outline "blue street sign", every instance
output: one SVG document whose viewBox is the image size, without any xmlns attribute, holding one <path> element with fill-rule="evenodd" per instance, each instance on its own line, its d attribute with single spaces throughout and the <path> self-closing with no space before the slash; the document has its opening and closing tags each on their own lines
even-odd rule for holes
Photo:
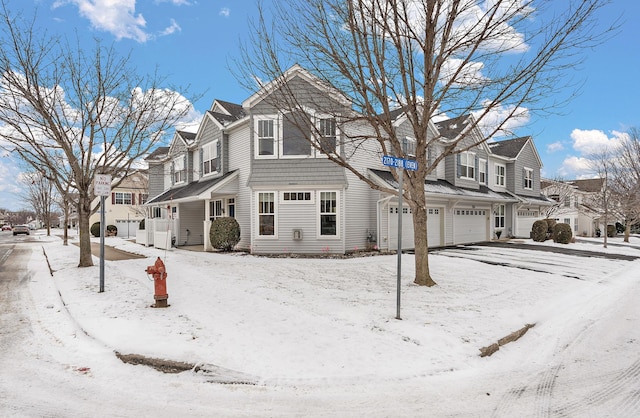
<svg viewBox="0 0 640 418">
<path fill-rule="evenodd" d="M 413 160 L 404 159 L 396 157 L 386 155 L 382 157 L 382 161 L 383 165 L 388 166 L 407 169 L 408 170 L 415 171 L 418 169 L 418 165 L 417 161 Z"/>
</svg>

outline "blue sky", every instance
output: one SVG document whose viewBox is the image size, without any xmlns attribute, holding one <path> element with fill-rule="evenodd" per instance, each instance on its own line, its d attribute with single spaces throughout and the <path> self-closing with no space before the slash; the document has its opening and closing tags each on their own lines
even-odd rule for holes
<svg viewBox="0 0 640 418">
<path fill-rule="evenodd" d="M 255 17 L 255 0 L 7 0 L 11 10 L 21 9 L 28 17 L 37 11 L 38 23 L 51 32 L 74 36 L 74 31 L 91 47 L 94 36 L 115 45 L 122 53 L 131 52 L 133 63 L 140 73 L 153 72 L 157 66 L 160 74 L 166 75 L 171 83 L 178 86 L 189 86 L 191 91 L 204 97 L 193 104 L 198 112 L 205 113 L 215 98 L 240 103 L 252 93 L 244 90 L 229 70 L 232 60 L 239 56 L 238 44 L 248 31 L 248 17 Z M 529 124 L 518 129 L 517 135 L 532 135 L 544 164 L 543 175 L 549 177 L 577 178 L 590 176 L 584 157 L 604 144 L 614 142 L 630 127 L 640 127 L 640 84 L 637 76 L 640 64 L 640 4 L 637 0 L 613 0 L 598 17 L 603 24 L 622 18 L 619 33 L 604 44 L 588 52 L 585 62 L 570 76 L 583 83 L 580 94 L 557 114 L 541 117 L 533 115 Z M 23 188 L 17 180 L 22 170 L 10 156 L 3 155 L 0 159 L 0 207 L 16 211 L 27 206 L 21 198 Z"/>
</svg>

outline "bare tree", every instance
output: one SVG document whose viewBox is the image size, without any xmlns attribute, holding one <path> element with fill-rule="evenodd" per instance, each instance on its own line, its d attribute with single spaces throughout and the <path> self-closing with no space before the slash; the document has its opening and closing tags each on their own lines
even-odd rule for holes
<svg viewBox="0 0 640 418">
<path fill-rule="evenodd" d="M 593 202 L 589 202 L 591 206 L 599 210 L 603 217 L 604 230 L 603 233 L 603 245 L 606 249 L 608 241 L 608 226 L 617 206 L 617 202 L 613 195 L 610 183 L 611 183 L 616 164 L 614 154 L 611 149 L 607 148 L 588 156 L 589 167 L 597 177 L 603 179 L 601 190 L 594 194 L 592 198 Z"/>
<path fill-rule="evenodd" d="M 25 184 L 27 188 L 27 193 L 26 200 L 34 210 L 36 215 L 36 219 L 39 219 L 46 224 L 47 230 L 47 235 L 50 236 L 51 232 L 52 212 L 54 201 L 54 188 L 52 183 L 40 172 L 31 172 L 25 174 L 22 180 Z"/>
<path fill-rule="evenodd" d="M 629 236 L 632 227 L 640 223 L 640 130 L 633 128 L 629 130 L 627 136 L 614 151 L 614 156 L 616 163 L 612 165 L 612 177 L 610 185 L 612 196 L 616 203 L 615 207 L 616 213 L 625 223 L 625 228 L 624 241 L 629 243 Z"/>
<path fill-rule="evenodd" d="M 575 191 L 575 187 L 568 181 L 562 178 L 558 177 L 551 180 L 544 179 L 540 182 L 546 185 L 541 185 L 541 189 L 544 188 L 543 193 L 555 202 L 554 205 L 542 207 L 540 212 L 546 219 L 551 218 L 561 214 L 565 211 L 566 205 L 565 203 L 567 199 L 571 198 Z"/>
<path fill-rule="evenodd" d="M 252 23 L 251 40 L 243 48 L 242 58 L 237 64 L 238 78 L 250 89 L 255 89 L 255 80 L 283 80 L 286 69 L 296 62 L 330 86 L 346 94 L 352 112 L 346 112 L 334 103 L 318 102 L 316 111 L 335 117 L 344 132 L 350 132 L 347 127 L 354 124 L 367 128 L 365 134 L 346 136 L 352 149 L 373 149 L 372 158 L 379 158 L 384 154 L 407 158 L 400 135 L 394 127 L 395 110 L 400 106 L 411 126 L 416 141 L 415 152 L 419 169 L 405 173 L 404 196 L 412 210 L 415 242 L 415 284 L 431 286 L 436 284 L 429 271 L 427 239 L 427 217 L 424 178 L 447 156 L 465 151 L 473 146 L 462 142 L 472 132 L 481 132 L 483 142 L 496 133 L 508 132 L 515 118 L 528 117 L 528 112 L 547 112 L 566 100 L 557 94 L 565 87 L 575 87 L 565 74 L 581 61 L 580 48 L 593 46 L 603 41 L 609 31 L 595 33 L 595 15 L 605 2 L 598 0 L 565 1 L 559 9 L 558 2 L 498 0 L 490 2 L 471 0 L 283 0 L 273 3 L 273 9 L 268 11 L 259 3 L 259 19 Z M 456 138 L 446 142 L 440 151 L 428 158 L 428 149 L 441 139 L 429 128 L 435 118 L 463 116 L 469 114 L 474 116 Z M 348 155 L 327 152 L 329 159 L 349 170 L 374 189 L 389 193 L 396 191 L 374 183 L 367 175 L 366 168 L 351 163 Z M 282 82 L 281 95 L 264 98 L 274 100 L 285 111 L 301 110 L 304 106 L 295 92 Z M 555 8 L 543 17 L 545 7 Z"/>
<path fill-rule="evenodd" d="M 3 1 L 0 15 L 2 30 L 0 41 L 0 122 L 4 125 L 0 131 L 0 137 L 8 143 L 5 147 L 10 151 L 16 151 L 37 170 L 42 170 L 60 193 L 72 191 L 76 193 L 80 240 L 80 267 L 92 266 L 89 222 L 94 196 L 93 186 L 95 174 L 109 174 L 116 178 L 122 178 L 132 170 L 133 163 L 164 139 L 164 132 L 172 127 L 191 110 L 190 102 L 180 94 L 162 87 L 164 80 L 156 74 L 140 77 L 129 63 L 129 57 L 119 57 L 113 47 L 106 48 L 97 41 L 92 51 L 85 51 L 78 44 L 39 33 L 35 22 L 12 16 Z"/>
</svg>

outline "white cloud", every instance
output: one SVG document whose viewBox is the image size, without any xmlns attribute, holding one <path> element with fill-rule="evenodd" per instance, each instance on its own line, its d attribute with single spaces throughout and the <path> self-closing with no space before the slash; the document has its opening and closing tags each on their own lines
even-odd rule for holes
<svg viewBox="0 0 640 418">
<path fill-rule="evenodd" d="M 593 154 L 604 151 L 608 148 L 617 146 L 627 137 L 626 133 L 616 131 L 612 131 L 612 137 L 609 136 L 601 130 L 588 130 L 574 129 L 571 134 L 571 137 L 573 141 L 573 148 L 582 155 L 586 155 Z"/>
<path fill-rule="evenodd" d="M 61 7 L 66 4 L 71 4 L 77 7 L 80 15 L 90 21 L 92 27 L 98 30 L 110 33 L 118 40 L 125 39 L 130 39 L 143 43 L 155 38 L 155 35 L 151 33 L 147 30 L 147 21 L 141 13 L 136 13 L 136 4 L 137 0 L 56 0 L 53 4 L 53 8 Z M 171 24 L 166 28 L 157 34 L 163 36 L 172 34 L 181 30 L 181 28 L 174 19 L 171 19 Z M 194 4 L 188 0 L 156 0 L 155 4 L 164 3 L 169 3 L 176 6 L 189 5 Z"/>
<path fill-rule="evenodd" d="M 53 8 L 69 3 L 77 6 L 81 16 L 87 18 L 91 23 L 94 28 L 108 32 L 112 34 L 119 40 L 123 38 L 135 40 L 139 42 L 146 42 L 151 37 L 145 30 L 147 22 L 141 14 L 135 12 L 136 0 L 59 0 L 54 3 Z"/>
<path fill-rule="evenodd" d="M 229 17 L 230 15 L 230 9 L 226 7 L 224 7 L 219 11 L 219 15 L 225 17 Z"/>
<path fill-rule="evenodd" d="M 573 156 L 569 156 L 565 158 L 559 171 L 559 175 L 563 177 L 570 178 L 578 178 L 583 177 L 587 175 L 593 171 L 590 167 L 591 162 L 588 158 L 582 157 Z"/>
<path fill-rule="evenodd" d="M 547 152 L 549 153 L 553 153 L 564 150 L 564 146 L 562 143 L 558 141 L 547 145 Z"/>
<path fill-rule="evenodd" d="M 498 126 L 502 125 L 500 129 L 492 137 L 512 135 L 514 131 L 529 123 L 530 119 L 529 109 L 522 107 L 515 108 L 511 106 L 495 105 L 490 109 L 485 108 L 472 113 L 477 120 L 485 111 L 486 113 L 479 122 L 478 126 L 485 135 L 490 135 Z M 491 102 L 487 101 L 487 105 Z"/>
<path fill-rule="evenodd" d="M 162 31 L 160 35 L 163 36 L 169 35 L 175 33 L 177 30 L 178 32 L 182 30 L 181 28 L 174 19 L 171 19 L 171 25 L 166 28 L 166 29 Z"/>
<path fill-rule="evenodd" d="M 471 86 L 481 84 L 488 80 L 482 73 L 482 69 L 484 68 L 484 64 L 480 62 L 473 62 L 463 63 L 463 60 L 452 58 L 443 63 L 443 64 L 440 76 L 442 84 L 446 84 L 450 83 L 454 86 Z"/>
</svg>

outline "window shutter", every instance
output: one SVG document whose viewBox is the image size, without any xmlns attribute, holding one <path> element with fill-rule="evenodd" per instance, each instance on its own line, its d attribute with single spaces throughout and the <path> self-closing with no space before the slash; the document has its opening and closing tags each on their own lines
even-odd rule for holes
<svg viewBox="0 0 640 418">
<path fill-rule="evenodd" d="M 200 148 L 199 151 L 199 176 L 202 177 L 203 175 L 203 167 L 204 163 L 203 158 L 203 148 Z"/>
<path fill-rule="evenodd" d="M 170 168 L 170 173 L 171 183 L 172 185 L 175 184 L 174 174 L 175 172 L 175 166 L 174 162 L 172 162 Z"/>
<path fill-rule="evenodd" d="M 131 199 L 132 205 L 136 205 L 135 193 L 131 193 Z"/>
<path fill-rule="evenodd" d="M 489 184 L 489 176 L 488 165 L 488 161 L 486 161 L 485 164 L 485 183 Z"/>
<path fill-rule="evenodd" d="M 461 155 L 459 154 L 456 155 L 457 169 L 457 176 L 458 178 L 461 177 Z"/>
<path fill-rule="evenodd" d="M 112 192 L 111 195 L 111 204 L 115 204 L 115 192 Z M 101 209 L 104 210 L 104 208 Z"/>
<path fill-rule="evenodd" d="M 216 171 L 220 172 L 221 170 L 221 142 L 219 141 L 217 141 L 216 146 L 216 153 L 217 157 L 216 162 Z"/>
<path fill-rule="evenodd" d="M 522 173 L 522 187 L 525 188 L 526 186 L 526 169 L 523 168 Z"/>
</svg>

